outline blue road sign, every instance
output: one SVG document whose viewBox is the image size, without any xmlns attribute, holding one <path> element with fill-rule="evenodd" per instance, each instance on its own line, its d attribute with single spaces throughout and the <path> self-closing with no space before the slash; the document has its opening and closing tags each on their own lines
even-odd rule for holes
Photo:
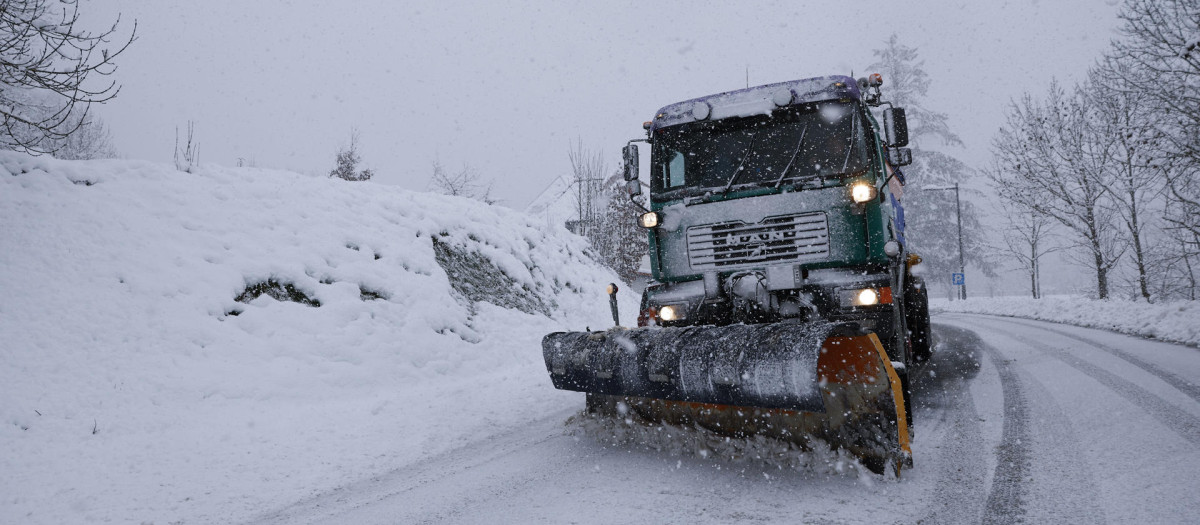
<svg viewBox="0 0 1200 525">
<path fill-rule="evenodd" d="M 952 273 L 952 285 L 965 285 L 965 273 Z"/>
</svg>

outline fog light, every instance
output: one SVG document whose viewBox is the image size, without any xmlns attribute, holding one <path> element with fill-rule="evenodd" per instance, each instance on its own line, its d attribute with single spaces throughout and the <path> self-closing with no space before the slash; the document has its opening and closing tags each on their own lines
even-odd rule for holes
<svg viewBox="0 0 1200 525">
<path fill-rule="evenodd" d="M 683 309 L 681 306 L 673 305 L 667 305 L 661 307 L 658 311 L 659 318 L 664 321 L 673 321 L 685 318 Z"/>
<path fill-rule="evenodd" d="M 844 289 L 839 291 L 840 303 L 843 308 L 863 306 L 872 306 L 880 304 L 892 304 L 892 298 L 890 287 L 882 287 L 878 288 L 850 289 Z"/>
<path fill-rule="evenodd" d="M 877 195 L 877 190 L 870 184 L 866 182 L 857 182 L 851 186 L 851 194 L 852 200 L 856 203 L 863 203 L 874 199 Z"/>
</svg>

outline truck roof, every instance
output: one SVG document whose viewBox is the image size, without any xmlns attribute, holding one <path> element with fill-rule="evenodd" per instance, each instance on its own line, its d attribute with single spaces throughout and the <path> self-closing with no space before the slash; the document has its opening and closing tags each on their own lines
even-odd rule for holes
<svg viewBox="0 0 1200 525">
<path fill-rule="evenodd" d="M 778 107 L 843 98 L 860 99 L 860 91 L 857 83 L 851 76 L 833 75 L 770 84 L 705 96 L 668 105 L 658 110 L 652 122 L 650 130 L 691 122 L 706 120 L 716 120 L 733 117 L 743 117 L 770 113 Z"/>
</svg>

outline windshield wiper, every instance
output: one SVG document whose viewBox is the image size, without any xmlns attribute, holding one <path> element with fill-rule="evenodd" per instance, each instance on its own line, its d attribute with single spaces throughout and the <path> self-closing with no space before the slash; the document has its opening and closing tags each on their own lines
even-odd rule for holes
<svg viewBox="0 0 1200 525">
<path fill-rule="evenodd" d="M 855 144 L 857 141 L 853 140 L 858 137 L 859 127 L 859 119 L 856 113 L 851 132 L 851 140 L 847 147 L 847 153 L 840 171 L 840 173 L 845 173 L 849 165 L 850 158 L 855 149 Z"/>
<path fill-rule="evenodd" d="M 783 170 L 780 176 L 773 185 L 773 187 L 778 188 L 789 172 L 794 163 L 803 144 L 806 134 L 808 124 L 806 123 L 802 130 L 801 134 L 795 149 L 788 163 Z"/>
<path fill-rule="evenodd" d="M 722 191 L 722 195 L 727 194 L 728 192 L 740 175 L 742 168 L 752 152 L 753 152 L 753 147 L 758 135 L 763 131 L 760 129 L 754 133 L 748 146 L 746 152 L 735 169 L 733 175 L 729 180 L 726 186 Z"/>
</svg>

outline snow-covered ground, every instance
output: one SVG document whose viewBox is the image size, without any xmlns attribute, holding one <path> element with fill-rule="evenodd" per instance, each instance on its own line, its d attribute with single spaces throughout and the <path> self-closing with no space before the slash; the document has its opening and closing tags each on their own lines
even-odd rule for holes
<svg viewBox="0 0 1200 525">
<path fill-rule="evenodd" d="M 612 323 L 602 287 L 616 276 L 587 259 L 583 240 L 517 212 L 464 199 L 260 169 L 207 166 L 188 174 L 166 165 L 131 161 L 66 162 L 0 151 L 0 473 L 0 523 L 152 522 L 157 523 L 235 522 L 331 488 L 381 472 L 578 402 L 575 395 L 553 391 L 541 360 L 540 339 L 545 332 Z M 453 289 L 445 267 L 484 276 L 464 291 Z M 631 323 L 638 299 L 631 294 L 620 297 L 625 323 Z M 500 306 L 468 298 L 495 297 Z"/>
<path fill-rule="evenodd" d="M 1036 300 L 1028 297 L 978 298 L 963 300 L 930 299 L 930 309 L 934 312 L 949 312 L 978 313 L 1035 319 L 1079 326 L 1104 329 L 1134 335 L 1195 346 L 1200 346 L 1200 301 L 1165 302 L 1152 304 L 1118 299 L 1094 300 L 1079 296 L 1051 296 Z"/>
<path fill-rule="evenodd" d="M 914 418 L 913 467 L 898 478 L 868 474 L 854 462 L 820 449 L 805 453 L 765 439 L 725 438 L 693 428 L 650 426 L 631 420 L 599 421 L 579 416 L 577 405 L 456 449 L 263 515 L 258 524 L 527 523 L 715 523 L 971 524 L 980 523 L 1197 523 L 1200 495 L 1200 383 L 1200 353 L 1196 349 L 1104 331 L 1029 320 L 970 314 L 937 314 L 933 328 L 937 346 L 931 360 L 912 377 Z M 564 432 L 563 419 L 577 421 Z"/>
</svg>

